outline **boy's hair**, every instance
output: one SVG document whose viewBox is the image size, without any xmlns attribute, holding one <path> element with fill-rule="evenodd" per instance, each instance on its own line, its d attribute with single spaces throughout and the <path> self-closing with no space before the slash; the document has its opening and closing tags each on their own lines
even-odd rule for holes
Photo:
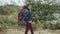
<svg viewBox="0 0 60 34">
<path fill-rule="evenodd" d="M 31 4 L 27 4 L 23 7 L 26 9 L 28 9 L 28 6 Z"/>
</svg>

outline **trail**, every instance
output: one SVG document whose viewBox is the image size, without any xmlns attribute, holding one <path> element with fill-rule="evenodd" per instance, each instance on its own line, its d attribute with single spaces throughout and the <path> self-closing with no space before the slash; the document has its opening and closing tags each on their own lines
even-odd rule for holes
<svg viewBox="0 0 60 34">
<path fill-rule="evenodd" d="M 60 30 L 54 30 L 56 31 L 48 30 L 42 30 L 38 31 L 34 31 L 34 34 L 60 34 Z M 24 31 L 19 31 L 15 29 L 8 29 L 6 33 L 7 34 L 24 34 Z M 28 34 L 31 34 L 29 30 Z"/>
</svg>

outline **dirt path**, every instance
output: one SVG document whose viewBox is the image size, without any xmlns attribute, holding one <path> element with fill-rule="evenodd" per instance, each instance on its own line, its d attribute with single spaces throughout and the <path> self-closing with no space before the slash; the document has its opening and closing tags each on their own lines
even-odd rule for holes
<svg viewBox="0 0 60 34">
<path fill-rule="evenodd" d="M 42 30 L 38 31 L 34 31 L 35 34 L 60 34 L 60 30 L 54 30 L 56 31 L 48 30 Z M 15 29 L 8 29 L 6 33 L 7 34 L 24 34 L 24 31 L 19 31 Z M 31 34 L 29 30 L 28 34 Z"/>
</svg>

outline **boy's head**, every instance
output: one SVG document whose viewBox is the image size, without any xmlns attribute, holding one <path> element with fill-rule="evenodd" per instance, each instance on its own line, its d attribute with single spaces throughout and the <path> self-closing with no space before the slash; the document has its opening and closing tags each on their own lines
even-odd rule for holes
<svg viewBox="0 0 60 34">
<path fill-rule="evenodd" d="M 29 10 L 33 7 L 29 4 L 26 4 L 25 8 L 29 9 Z"/>
</svg>

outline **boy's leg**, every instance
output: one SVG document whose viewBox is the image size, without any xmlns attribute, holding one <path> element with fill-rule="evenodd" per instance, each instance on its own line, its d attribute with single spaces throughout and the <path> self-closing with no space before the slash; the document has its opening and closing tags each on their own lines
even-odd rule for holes
<svg viewBox="0 0 60 34">
<path fill-rule="evenodd" d="M 31 34 L 34 34 L 33 29 L 31 24 L 30 23 L 30 28 Z"/>
<path fill-rule="evenodd" d="M 29 25 L 27 23 L 26 28 L 25 34 L 27 34 L 29 29 Z"/>
</svg>

